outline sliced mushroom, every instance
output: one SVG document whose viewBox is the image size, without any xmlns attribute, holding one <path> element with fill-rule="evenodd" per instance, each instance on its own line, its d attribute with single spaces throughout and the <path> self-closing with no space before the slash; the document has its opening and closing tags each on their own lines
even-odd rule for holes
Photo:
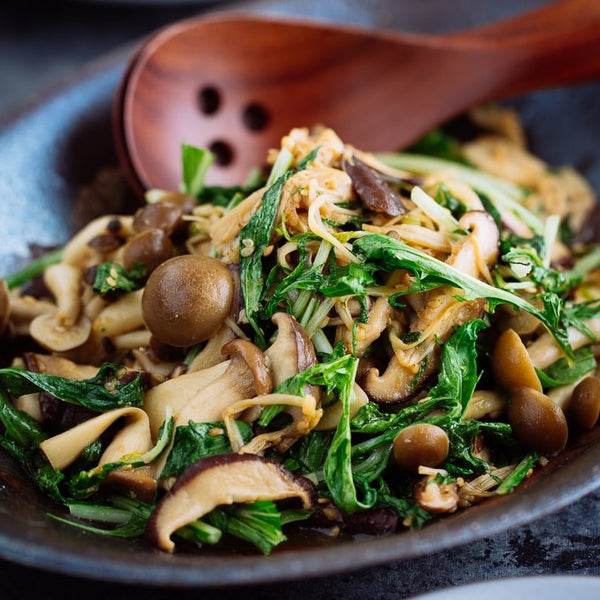
<svg viewBox="0 0 600 600">
<path fill-rule="evenodd" d="M 159 502 L 149 519 L 146 529 L 146 535 L 150 542 L 162 550 L 171 552 L 176 548 L 171 536 L 174 532 L 200 518 L 218 506 L 236 503 L 249 503 L 261 500 L 277 500 L 298 497 L 307 510 L 315 505 L 315 494 L 313 486 L 307 479 L 294 475 L 276 462 L 266 458 L 251 454 L 225 454 L 202 459 L 186 469 L 171 489 Z"/>
<path fill-rule="evenodd" d="M 209 368 L 180 375 L 157 385 L 148 390 L 145 395 L 143 408 L 149 416 L 152 433 L 156 436 L 164 418 L 165 411 L 169 406 L 173 415 L 177 417 L 183 408 L 198 395 L 211 386 L 214 381 L 219 379 L 226 371 L 232 362 L 228 360 Z"/>
<path fill-rule="evenodd" d="M 49 350 L 58 352 L 67 351 L 80 346 L 85 343 L 91 333 L 92 325 L 91 320 L 82 313 L 80 296 L 81 288 L 81 275 L 79 269 L 64 263 L 58 263 L 47 268 L 44 274 L 44 281 L 56 300 L 57 308 L 55 312 L 38 316 L 30 324 L 30 335 L 41 345 Z"/>
<path fill-rule="evenodd" d="M 420 473 L 426 475 L 414 486 L 414 496 L 415 500 L 420 507 L 429 512 L 434 514 L 455 512 L 458 507 L 459 496 L 456 482 L 442 483 L 436 477 L 440 471 L 425 469 L 420 469 Z"/>
<path fill-rule="evenodd" d="M 120 297 L 115 301 L 106 305 L 101 311 L 93 322 L 93 328 L 95 333 L 100 336 L 109 338 L 136 330 L 144 325 L 144 321 L 142 315 L 142 300 L 143 290 L 137 290 L 124 295 Z"/>
<path fill-rule="evenodd" d="M 376 368 L 369 369 L 362 382 L 363 387 L 371 399 L 378 402 L 400 402 L 409 398 L 416 394 L 430 375 L 437 369 L 440 353 L 439 341 L 445 342 L 456 327 L 479 316 L 486 302 L 485 298 L 461 302 L 454 297 L 461 291 L 452 288 L 439 288 L 426 293 L 426 302 L 417 312 L 417 316 L 410 328 L 410 332 L 419 333 L 423 341 L 410 344 L 402 344 L 397 336 L 391 336 L 391 341 L 395 343 L 394 354 L 382 376 Z M 493 220 L 487 213 L 479 211 L 471 211 L 464 214 L 458 225 L 465 230 L 470 230 L 469 234 L 460 240 L 446 262 L 458 270 L 474 277 L 481 277 L 497 261 L 499 233 Z"/>
<path fill-rule="evenodd" d="M 406 213 L 408 209 L 399 194 L 393 190 L 387 182 L 372 168 L 353 155 L 342 158 L 341 167 L 350 177 L 354 186 L 356 193 L 363 203 L 367 208 L 376 212 L 382 212 L 391 216 L 398 216 Z"/>
<path fill-rule="evenodd" d="M 129 421 L 128 426 L 133 426 L 136 431 L 144 429 L 148 432 L 140 438 L 140 447 L 136 449 L 141 452 L 147 451 L 151 446 L 148 417 L 143 410 L 135 407 L 124 407 L 103 413 L 76 426 L 62 433 L 45 440 L 40 444 L 40 449 L 44 452 L 50 463 L 55 469 L 62 470 L 74 462 L 88 445 L 99 438 L 103 432 L 120 418 L 127 417 Z M 115 456 L 112 451 L 108 454 L 111 458 Z M 121 453 L 116 459 L 124 455 Z M 119 442 L 119 448 L 123 444 Z M 105 452 L 109 451 L 109 447 Z"/>
<path fill-rule="evenodd" d="M 274 385 L 276 386 L 296 374 L 304 371 L 318 363 L 314 347 L 308 335 L 294 317 L 286 313 L 276 313 L 272 318 L 273 323 L 278 327 L 276 341 L 264 352 L 272 371 Z M 308 386 L 306 392 L 319 399 L 320 391 L 317 386 Z"/>
<path fill-rule="evenodd" d="M 261 351 L 251 343 L 244 340 L 235 339 L 224 346 L 223 353 L 231 357 L 221 375 L 211 381 L 201 389 L 198 389 L 191 399 L 178 409 L 172 404 L 179 402 L 176 395 L 168 402 L 172 406 L 176 425 L 186 425 L 189 421 L 198 422 L 212 422 L 221 420 L 224 412 L 228 407 L 239 401 L 261 394 L 267 394 L 271 392 L 273 387 L 266 359 Z M 147 393 L 146 404 L 148 404 L 148 396 L 166 384 L 165 382 Z M 223 365 L 218 365 L 212 369 L 221 369 Z"/>
<path fill-rule="evenodd" d="M 213 366 L 225 360 L 220 350 L 229 342 L 236 338 L 236 335 L 230 327 L 224 324 L 215 335 L 211 336 L 204 347 L 189 364 L 188 368 L 188 372 L 202 370 Z"/>
<path fill-rule="evenodd" d="M 392 308 L 388 301 L 387 297 L 382 296 L 376 299 L 365 323 L 358 323 L 355 328 L 355 332 L 345 329 L 343 339 L 347 351 L 352 353 L 358 357 L 362 357 L 370 345 L 379 338 L 383 331 L 389 326 L 392 315 Z"/>
</svg>

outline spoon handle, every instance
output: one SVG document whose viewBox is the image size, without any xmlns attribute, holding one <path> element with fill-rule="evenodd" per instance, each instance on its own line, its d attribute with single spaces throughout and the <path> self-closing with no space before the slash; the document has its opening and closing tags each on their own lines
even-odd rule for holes
<svg viewBox="0 0 600 600">
<path fill-rule="evenodd" d="M 493 68 L 497 78 L 497 86 L 489 90 L 492 97 L 515 95 L 540 88 L 575 83 L 600 77 L 600 0 L 561 0 L 503 21 L 438 38 L 438 43 L 452 49 L 467 51 L 480 51 L 482 61 L 486 61 Z"/>
</svg>

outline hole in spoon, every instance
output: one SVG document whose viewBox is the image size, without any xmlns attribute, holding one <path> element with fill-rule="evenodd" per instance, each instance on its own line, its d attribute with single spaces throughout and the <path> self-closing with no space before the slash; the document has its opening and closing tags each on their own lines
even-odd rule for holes
<svg viewBox="0 0 600 600">
<path fill-rule="evenodd" d="M 198 91 L 198 102 L 201 112 L 207 115 L 215 114 L 219 110 L 221 103 L 221 96 L 219 90 L 213 86 L 205 86 Z"/>
<path fill-rule="evenodd" d="M 231 164 L 233 160 L 234 153 L 232 147 L 228 143 L 221 140 L 216 140 L 210 144 L 208 148 L 214 155 L 216 164 L 220 166 L 227 166 Z"/>
<path fill-rule="evenodd" d="M 257 103 L 253 103 L 246 106 L 242 114 L 242 120 L 247 129 L 254 131 L 259 131 L 265 128 L 269 121 L 269 113 L 264 107 Z"/>
</svg>

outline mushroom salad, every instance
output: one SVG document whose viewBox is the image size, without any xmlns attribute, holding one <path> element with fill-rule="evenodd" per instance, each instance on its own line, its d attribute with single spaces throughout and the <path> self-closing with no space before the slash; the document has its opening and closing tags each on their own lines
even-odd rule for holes
<svg viewBox="0 0 600 600">
<path fill-rule="evenodd" d="M 460 510 L 493 496 L 509 494 L 569 443 L 569 436 L 596 426 L 600 409 L 597 337 L 600 333 L 600 250 L 589 231 L 596 199 L 589 185 L 572 168 L 551 168 L 526 150 L 519 122 L 509 109 L 484 107 L 470 115 L 484 133 L 461 143 L 436 129 L 404 153 L 372 155 L 345 144 L 331 128 L 293 129 L 268 157 L 269 169 L 230 189 L 204 184 L 212 156 L 206 150 L 183 145 L 183 191 L 148 190 L 145 205 L 132 215 L 111 214 L 93 220 L 61 248 L 2 281 L 0 321 L 4 345 L 13 348 L 11 360 L 0 369 L 0 446 L 18 460 L 43 492 L 59 503 L 51 518 L 105 535 L 141 537 L 163 551 L 213 545 L 236 538 L 266 554 L 297 531 L 330 536 L 381 535 L 425 525 L 432 518 Z"/>
</svg>

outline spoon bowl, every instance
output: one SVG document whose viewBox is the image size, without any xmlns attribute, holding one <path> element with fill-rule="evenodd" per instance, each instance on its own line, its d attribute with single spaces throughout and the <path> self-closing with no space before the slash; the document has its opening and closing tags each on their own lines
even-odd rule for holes
<svg viewBox="0 0 600 600">
<path fill-rule="evenodd" d="M 131 59 L 115 103 L 114 123 L 117 152 L 131 184 L 140 193 L 149 188 L 177 189 L 181 179 L 181 143 L 209 148 L 217 158 L 206 179 L 209 184 L 229 185 L 242 182 L 253 167 L 261 166 L 267 154 L 291 128 L 323 124 L 336 130 L 344 141 L 368 151 L 389 151 L 399 149 L 430 129 L 478 103 L 503 98 L 545 87 L 574 83 L 600 77 L 600 3 L 596 0 L 563 0 L 501 22 L 458 33 L 436 36 L 379 31 L 319 22 L 230 13 L 186 20 L 165 28 L 148 39 Z"/>
</svg>

